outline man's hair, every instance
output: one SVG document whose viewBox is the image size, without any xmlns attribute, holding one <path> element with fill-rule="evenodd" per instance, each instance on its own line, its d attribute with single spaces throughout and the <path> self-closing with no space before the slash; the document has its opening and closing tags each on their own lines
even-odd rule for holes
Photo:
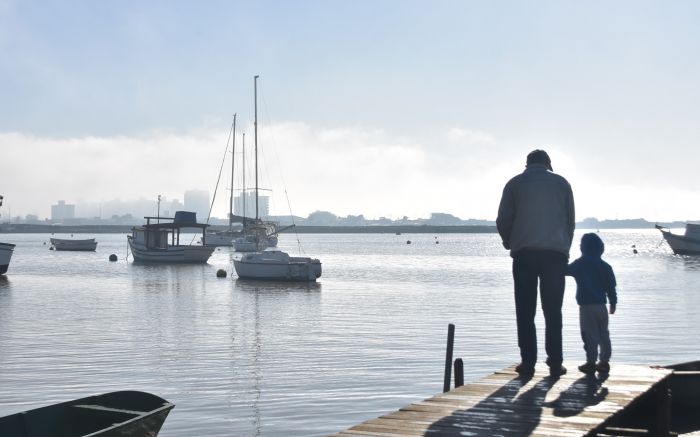
<svg viewBox="0 0 700 437">
<path fill-rule="evenodd" d="M 535 164 L 543 164 L 551 167 L 551 161 L 546 151 L 540 149 L 536 149 L 532 151 L 527 155 L 526 165 Z"/>
</svg>

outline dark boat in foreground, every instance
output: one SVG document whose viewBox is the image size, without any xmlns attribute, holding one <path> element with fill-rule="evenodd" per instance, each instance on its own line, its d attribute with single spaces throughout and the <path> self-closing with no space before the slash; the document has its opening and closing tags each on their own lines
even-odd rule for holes
<svg viewBox="0 0 700 437">
<path fill-rule="evenodd" d="M 174 404 L 150 393 L 135 391 L 119 391 L 79 399 L 52 405 L 14 414 L 0 418 L 0 436 L 6 437 L 156 437 Z"/>
</svg>

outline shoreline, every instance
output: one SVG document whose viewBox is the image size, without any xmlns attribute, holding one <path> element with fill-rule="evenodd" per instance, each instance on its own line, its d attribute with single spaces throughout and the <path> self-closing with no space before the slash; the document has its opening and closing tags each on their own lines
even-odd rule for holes
<svg viewBox="0 0 700 437">
<path fill-rule="evenodd" d="M 384 234 L 396 234 L 435 233 L 439 234 L 454 233 L 497 233 L 496 227 L 488 225 L 457 225 L 453 226 L 439 225 L 388 225 L 366 226 L 319 226 L 299 225 L 295 227 L 297 233 L 326 233 L 349 234 L 363 233 Z M 39 233 L 44 234 L 68 233 L 91 234 L 120 233 L 130 233 L 134 225 L 51 225 L 19 224 L 2 224 L 0 228 L 0 234 L 30 233 L 35 234 Z M 208 228 L 209 231 L 219 231 L 227 229 L 227 226 L 213 225 Z M 290 229 L 284 233 L 295 232 Z"/>
</svg>

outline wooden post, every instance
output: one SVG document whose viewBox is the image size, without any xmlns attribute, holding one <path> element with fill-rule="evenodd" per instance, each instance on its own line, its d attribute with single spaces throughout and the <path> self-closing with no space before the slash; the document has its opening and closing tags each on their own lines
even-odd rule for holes
<svg viewBox="0 0 700 437">
<path fill-rule="evenodd" d="M 657 400 L 657 410 L 656 431 L 655 435 L 661 437 L 666 437 L 670 435 L 671 419 L 672 410 L 671 409 L 671 397 L 669 385 L 669 380 L 670 376 L 668 376 L 659 382 L 656 392 Z"/>
<path fill-rule="evenodd" d="M 455 388 L 459 387 L 464 385 L 464 376 L 463 361 L 460 357 L 454 360 L 454 376 Z"/>
<path fill-rule="evenodd" d="M 454 324 L 448 324 L 448 334 L 446 354 L 443 392 L 448 392 L 450 389 L 452 360 L 453 352 L 454 334 L 455 328 Z"/>
</svg>

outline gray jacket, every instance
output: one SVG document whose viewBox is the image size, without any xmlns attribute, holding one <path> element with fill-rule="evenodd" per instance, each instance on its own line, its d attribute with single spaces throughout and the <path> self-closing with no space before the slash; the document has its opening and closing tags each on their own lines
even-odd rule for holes
<svg viewBox="0 0 700 437">
<path fill-rule="evenodd" d="M 522 249 L 549 250 L 563 253 L 568 257 L 575 227 L 575 212 L 572 188 L 565 178 L 550 171 L 543 164 L 532 164 L 527 166 L 524 172 L 512 178 L 504 187 L 497 218 L 497 228 L 506 249 L 510 249 L 511 256 Z"/>
</svg>

